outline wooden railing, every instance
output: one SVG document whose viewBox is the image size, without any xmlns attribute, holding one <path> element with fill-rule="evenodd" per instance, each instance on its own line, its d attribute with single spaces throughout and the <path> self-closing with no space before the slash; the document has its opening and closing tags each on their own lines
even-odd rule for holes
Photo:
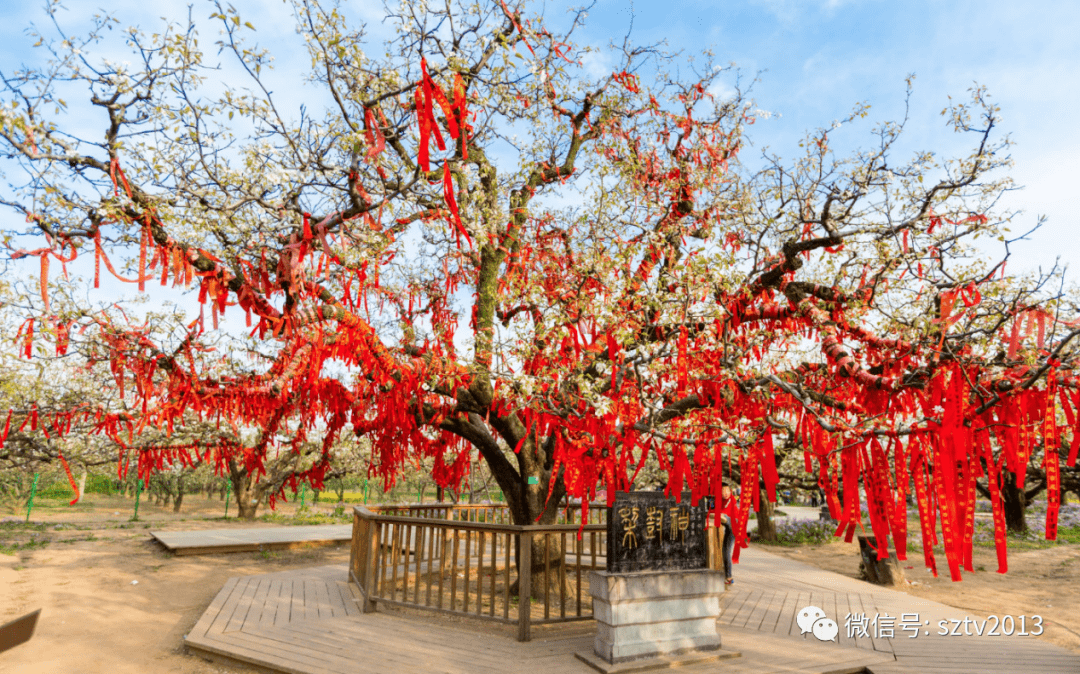
<svg viewBox="0 0 1080 674">
<path fill-rule="evenodd" d="M 373 611 L 378 603 L 443 612 L 516 625 L 518 640 L 527 641 L 531 638 L 531 625 L 592 618 L 592 602 L 588 587 L 588 571 L 605 568 L 606 532 L 602 507 L 590 514 L 591 523 L 583 527 L 574 523 L 575 509 L 561 513 L 562 524 L 521 526 L 512 524 L 505 505 L 431 505 L 355 507 L 349 575 L 364 595 L 363 611 Z"/>
<path fill-rule="evenodd" d="M 364 507 L 376 514 L 429 518 L 458 521 L 505 524 L 512 524 L 512 518 L 507 505 L 498 503 L 471 504 L 432 503 L 430 504 L 393 504 L 365 505 Z M 581 510 L 579 505 L 571 504 L 557 512 L 556 524 L 574 524 L 579 521 Z M 606 524 L 607 505 L 594 503 L 589 505 L 589 524 Z"/>
</svg>

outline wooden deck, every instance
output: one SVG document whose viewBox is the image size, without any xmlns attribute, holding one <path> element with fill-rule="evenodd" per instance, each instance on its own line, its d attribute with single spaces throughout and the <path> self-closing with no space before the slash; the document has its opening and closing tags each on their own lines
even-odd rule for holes
<svg viewBox="0 0 1080 674">
<path fill-rule="evenodd" d="M 283 549 L 323 545 L 331 545 L 351 540 L 352 524 L 337 525 L 285 526 L 253 528 L 177 531 L 150 531 L 151 536 L 176 555 L 208 554 Z"/>
<path fill-rule="evenodd" d="M 360 614 L 357 590 L 347 581 L 345 565 L 230 579 L 186 638 L 189 651 L 218 661 L 254 664 L 271 671 L 310 674 L 336 674 L 391 671 L 496 674 L 565 672 L 586 674 L 592 671 L 573 656 L 576 651 L 591 651 L 595 626 L 590 622 L 536 628 L 532 642 L 516 642 L 512 629 L 490 624 L 462 623 L 459 619 L 389 610 Z M 1022 671 L 1026 674 L 1080 672 L 1080 656 L 1033 637 L 936 636 L 937 620 L 967 618 L 962 611 L 866 584 L 750 548 L 743 551 L 742 563 L 735 567 L 737 584 L 724 595 L 718 627 L 724 649 L 742 652 L 741 658 L 685 667 L 686 672 L 819 673 L 868 672 L 872 674 L 998 672 Z M 895 638 L 848 638 L 844 623 L 848 613 L 897 617 Z M 819 641 L 810 634 L 802 635 L 794 619 L 797 611 L 807 605 L 819 606 L 841 629 L 837 643 Z M 916 613 L 928 622 L 914 639 L 900 630 L 900 615 Z"/>
<path fill-rule="evenodd" d="M 1031 636 L 995 636 L 939 635 L 939 621 L 982 618 L 959 609 L 859 581 L 767 553 L 757 548 L 742 550 L 742 560 L 735 568 L 736 583 L 723 597 L 719 628 L 722 635 L 733 627 L 781 637 L 798 644 L 820 642 L 810 632 L 804 635 L 796 621 L 797 612 L 805 606 L 817 606 L 841 628 L 836 643 L 827 643 L 829 647 L 859 649 L 891 656 L 891 663 L 870 667 L 873 674 L 898 674 L 902 672 L 1023 672 L 1028 674 L 1080 672 L 1080 655 Z M 850 638 L 847 628 L 848 615 L 867 617 L 867 635 Z M 894 637 L 878 638 L 872 623 L 878 616 L 894 618 Z"/>
<path fill-rule="evenodd" d="M 388 671 L 475 674 L 553 674 L 558 673 L 587 674 L 593 671 L 574 657 L 575 651 L 591 651 L 594 629 L 591 622 L 540 628 L 532 642 L 518 643 L 511 629 L 503 630 L 388 612 L 360 614 L 357 595 L 345 580 L 346 566 L 317 567 L 309 570 L 230 578 L 185 640 L 190 652 L 226 663 L 238 661 L 276 671 L 297 674 L 351 674 Z M 865 666 L 893 660 L 878 653 L 836 649 L 813 643 L 795 651 L 785 639 L 741 629 L 722 632 L 723 648 L 743 652 L 743 658 L 686 667 L 686 672 L 777 673 L 824 673 L 861 671 Z"/>
</svg>

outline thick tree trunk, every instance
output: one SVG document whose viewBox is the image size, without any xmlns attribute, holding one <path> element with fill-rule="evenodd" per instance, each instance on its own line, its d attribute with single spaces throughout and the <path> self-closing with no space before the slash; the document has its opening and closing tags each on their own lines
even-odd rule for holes
<svg viewBox="0 0 1080 674">
<path fill-rule="evenodd" d="M 561 477 L 556 482 L 555 492 L 548 501 L 546 489 L 538 489 L 542 480 L 536 475 L 537 483 L 529 485 L 528 476 L 522 476 L 517 484 L 504 484 L 497 473 L 494 477 L 506 495 L 513 522 L 520 525 L 545 524 L 554 524 L 565 492 Z M 569 595 L 567 574 L 565 570 L 565 552 L 562 547 L 561 538 L 554 535 L 548 536 L 546 542 L 543 534 L 534 534 L 532 543 L 531 566 L 531 595 L 533 599 L 544 600 L 546 583 L 549 600 L 557 601 L 561 591 Z M 519 580 L 515 580 L 510 589 L 511 595 L 520 596 Z M 515 550 L 515 564 L 520 570 L 522 561 L 520 550 Z M 515 498 L 513 494 L 523 493 L 525 498 Z"/>
<path fill-rule="evenodd" d="M 757 526 L 757 537 L 761 540 L 769 542 L 777 542 L 777 536 L 774 518 L 775 508 L 775 504 L 768 500 L 766 490 L 762 487 L 760 490 L 760 508 L 757 512 L 756 516 Z"/>
<path fill-rule="evenodd" d="M 552 483 L 554 435 L 540 441 L 516 415 L 499 416 L 493 413 L 486 419 L 471 411 L 467 420 L 459 418 L 451 422 L 452 429 L 474 445 L 480 452 L 506 499 L 513 523 L 519 525 L 554 524 L 566 489 L 561 476 L 557 474 L 549 499 L 548 488 Z M 559 537 L 534 534 L 530 564 L 532 574 L 531 597 L 542 597 L 547 586 L 549 596 L 559 597 L 566 589 L 565 556 Z M 469 396 L 482 407 L 491 405 L 492 393 L 489 380 L 477 376 L 469 390 Z M 477 318 L 477 334 L 484 335 L 484 321 L 490 322 L 493 300 L 489 299 L 486 314 Z M 488 422 L 513 452 L 503 449 L 487 429 Z M 510 590 L 515 596 L 520 596 L 519 581 L 515 581 Z M 515 563 L 520 570 L 523 560 L 519 549 L 515 555 Z M 497 284 L 497 276 L 492 276 L 484 283 Z M 478 353 L 485 351 L 478 340 Z"/>
<path fill-rule="evenodd" d="M 258 497 L 251 476 L 233 461 L 229 460 L 231 488 L 237 505 L 239 519 L 250 521 L 254 519 L 258 506 Z"/>
<path fill-rule="evenodd" d="M 531 560 L 531 597 L 535 600 L 543 600 L 546 594 L 551 602 L 557 602 L 561 591 L 565 597 L 569 595 L 568 575 L 565 568 L 565 551 L 562 546 L 561 537 L 554 534 L 546 536 L 542 534 L 534 534 L 532 539 Z M 555 519 L 555 511 L 549 516 L 546 511 L 540 522 L 533 522 L 533 524 L 552 524 Z M 510 593 L 515 596 L 520 596 L 519 581 L 515 581 L 511 587 Z M 522 558 L 519 549 L 515 553 L 515 563 L 520 571 Z"/>
<path fill-rule="evenodd" d="M 1026 532 L 1028 528 L 1026 523 L 1025 512 L 1027 505 L 1027 500 L 1024 490 L 1018 488 L 1013 474 L 1005 471 L 1005 478 L 1002 485 L 1001 492 L 1003 506 L 1006 524 L 1008 531 L 1019 533 Z"/>
<path fill-rule="evenodd" d="M 243 500 L 237 499 L 238 512 L 238 518 L 243 520 L 250 521 L 254 520 L 258 506 L 258 502 L 247 499 Z"/>
<path fill-rule="evenodd" d="M 177 476 L 176 481 L 176 493 L 174 501 L 173 510 L 174 513 L 180 513 L 184 495 L 184 478 L 182 474 Z"/>
<path fill-rule="evenodd" d="M 894 586 L 905 584 L 905 575 L 894 552 L 886 558 L 879 561 L 876 544 L 876 538 L 872 536 L 858 536 L 861 557 L 860 568 L 860 578 L 879 585 Z"/>
</svg>

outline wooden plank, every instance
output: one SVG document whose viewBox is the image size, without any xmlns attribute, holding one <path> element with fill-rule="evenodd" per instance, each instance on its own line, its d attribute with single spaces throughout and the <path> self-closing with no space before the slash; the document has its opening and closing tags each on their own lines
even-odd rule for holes
<svg viewBox="0 0 1080 674">
<path fill-rule="evenodd" d="M 238 598 L 237 606 L 228 621 L 223 628 L 223 632 L 239 631 L 243 626 L 247 611 L 257 589 L 259 582 L 258 576 L 249 577 L 241 594 Z"/>
<path fill-rule="evenodd" d="M 343 606 L 344 616 L 357 616 L 362 614 L 359 602 L 363 600 L 355 595 L 352 584 L 342 581 L 338 581 L 331 586 L 331 593 L 336 588 Z"/>
<path fill-rule="evenodd" d="M 416 570 L 414 588 L 414 603 L 420 605 L 421 587 L 423 579 L 424 557 L 424 547 L 426 531 L 425 527 L 418 525 L 415 530 L 414 562 Z"/>
<path fill-rule="evenodd" d="M 477 652 L 460 648 L 460 636 L 456 644 L 432 643 L 427 640 L 428 633 L 392 632 L 381 630 L 376 634 L 349 624 L 334 622 L 327 625 L 302 625 L 290 635 L 280 637 L 284 643 L 291 645 L 306 645 L 330 656 L 349 660 L 353 671 L 374 671 L 366 660 L 358 669 L 355 655 L 358 649 L 379 654 L 384 663 L 395 665 L 391 671 L 449 671 L 489 671 L 508 660 L 507 654 L 498 654 L 493 658 L 481 658 Z M 293 637 L 292 641 L 287 640 L 288 636 Z"/>
<path fill-rule="evenodd" d="M 533 534 L 529 532 L 521 532 L 519 540 L 519 555 L 518 559 L 519 575 L 518 635 L 518 641 L 523 642 L 531 641 L 531 594 L 532 544 Z"/>
<path fill-rule="evenodd" d="M 438 583 L 437 606 L 439 609 L 443 609 L 443 598 L 444 578 L 446 565 L 447 543 L 447 537 L 448 531 L 442 530 L 439 535 L 440 544 L 439 554 L 440 558 L 438 574 Z"/>
<path fill-rule="evenodd" d="M 153 531 L 149 534 L 167 549 L 179 556 L 198 554 L 218 554 L 230 552 L 255 551 L 273 549 L 289 549 L 333 545 L 351 541 L 353 524 L 336 525 L 284 526 L 236 529 L 224 529 L 181 531 Z"/>
<path fill-rule="evenodd" d="M 868 632 L 874 650 L 878 651 L 891 653 L 893 651 L 887 641 L 875 636 L 874 631 L 875 607 L 871 596 L 867 593 L 859 593 L 859 597 L 865 614 L 868 620 Z"/>
<path fill-rule="evenodd" d="M 577 615 L 582 616 L 582 554 L 584 546 L 584 540 L 574 535 L 573 539 L 576 556 L 576 579 L 577 583 L 576 598 L 577 602 L 576 607 Z M 572 523 L 572 514 L 570 519 Z"/>
<path fill-rule="evenodd" d="M 292 583 L 290 602 L 290 613 L 289 622 L 293 622 L 305 619 L 304 604 L 304 580 L 297 578 Z"/>
<path fill-rule="evenodd" d="M 403 576 L 402 601 L 408 602 L 409 594 L 411 559 L 410 555 L 415 531 L 415 527 L 408 525 L 403 528 L 403 552 L 402 556 L 403 562 Z"/>
<path fill-rule="evenodd" d="M 445 661 L 467 663 L 483 661 L 481 649 L 461 648 L 462 639 L 476 634 L 447 631 L 438 626 L 410 624 L 411 621 L 387 621 L 377 626 L 360 624 L 356 621 L 343 621 L 335 620 L 316 624 L 303 624 L 291 632 L 310 642 L 343 647 L 350 653 L 355 652 L 357 645 L 383 647 L 405 658 L 412 658 L 416 655 L 430 655 Z M 495 647 L 483 651 L 495 651 L 494 662 L 500 661 L 508 650 Z M 508 640 L 502 639 L 503 644 L 513 644 Z"/>
<path fill-rule="evenodd" d="M 451 576 L 449 606 L 449 610 L 455 610 L 456 593 L 457 585 L 457 571 L 459 547 L 459 532 L 456 528 L 453 532 L 453 538 L 451 562 Z"/>
<path fill-rule="evenodd" d="M 551 534 L 544 532 L 543 536 L 544 543 L 543 547 L 544 561 L 544 619 L 548 619 L 550 614 L 550 565 L 551 553 L 550 540 Z"/>
<path fill-rule="evenodd" d="M 509 619 L 509 610 L 510 604 L 509 591 L 511 583 L 511 563 L 510 550 L 513 544 L 514 537 L 512 533 L 506 533 L 505 537 L 504 561 L 505 565 L 503 601 L 504 603 L 503 610 L 503 615 L 504 619 Z"/>
<path fill-rule="evenodd" d="M 495 616 L 496 596 L 497 566 L 498 557 L 497 556 L 497 544 L 499 536 L 497 532 L 492 532 L 491 539 L 491 548 L 490 553 L 491 563 L 490 572 L 490 596 L 489 617 Z"/>
<path fill-rule="evenodd" d="M 431 606 L 431 596 L 433 583 L 432 572 L 432 568 L 435 563 L 435 555 L 436 549 L 435 545 L 436 535 L 436 530 L 430 527 L 427 529 L 428 543 L 428 550 L 427 557 L 428 563 L 427 584 L 425 602 L 425 606 Z M 441 564 L 437 570 L 441 578 Z"/>
<path fill-rule="evenodd" d="M 836 642 L 831 642 L 839 646 L 840 634 L 843 629 L 843 616 L 838 614 L 836 596 L 836 592 L 824 592 L 822 595 L 822 604 L 821 608 L 825 611 L 826 616 L 837 623 L 838 634 Z"/>
<path fill-rule="evenodd" d="M 249 623 L 253 625 L 258 623 L 267 597 L 271 580 L 265 577 L 260 577 L 256 582 L 256 590 L 254 595 L 249 604 L 242 623 L 241 628 Z"/>
<path fill-rule="evenodd" d="M 327 653 L 323 650 L 297 638 L 282 628 L 260 628 L 253 633 L 237 632 L 203 641 L 200 645 L 215 647 L 226 650 L 229 654 L 238 653 L 246 655 L 248 660 L 271 669 L 290 671 L 309 672 L 343 672 L 351 664 L 346 657 L 336 654 Z"/>
<path fill-rule="evenodd" d="M 303 611 L 303 620 L 315 620 L 319 619 L 319 612 L 317 592 L 317 581 L 306 577 L 303 582 L 303 594 L 304 598 Z"/>
<path fill-rule="evenodd" d="M 288 674 L 342 674 L 347 670 L 337 669 L 329 669 L 319 666 L 308 657 L 289 657 L 289 655 L 268 654 L 264 644 L 237 643 L 231 640 L 224 642 L 212 639 L 203 639 L 198 641 L 193 641 L 186 644 L 188 648 L 208 654 L 220 654 L 245 664 L 254 664 L 271 670 Z"/>
<path fill-rule="evenodd" d="M 762 595 L 764 591 L 757 589 L 749 590 L 748 597 L 734 618 L 731 624 L 737 627 L 745 627 L 746 623 Z"/>
<path fill-rule="evenodd" d="M 720 624 L 732 625 L 736 616 L 749 597 L 751 591 L 748 589 L 735 590 L 729 589 L 721 600 L 721 614 L 719 620 Z"/>
<path fill-rule="evenodd" d="M 282 580 L 276 577 L 270 579 L 261 609 L 255 618 L 254 622 L 258 624 L 268 624 L 272 625 L 276 614 L 278 603 L 280 599 L 280 588 Z"/>
<path fill-rule="evenodd" d="M 745 627 L 749 629 L 759 630 L 761 623 L 776 593 L 773 589 L 768 591 L 763 591 L 761 596 L 756 603 L 746 620 Z"/>
<path fill-rule="evenodd" d="M 471 540 L 471 531 L 465 529 L 464 558 L 464 570 L 463 593 L 463 604 L 462 613 L 469 613 L 469 588 L 471 560 L 470 550 Z"/>
<path fill-rule="evenodd" d="M 848 593 L 840 593 L 833 593 L 832 599 L 834 606 L 834 613 L 830 614 L 834 619 L 838 626 L 838 631 L 837 642 L 840 646 L 848 648 L 857 648 L 854 638 L 848 638 L 848 631 L 846 627 L 846 622 L 850 612 Z"/>
<path fill-rule="evenodd" d="M 379 524 L 379 530 L 381 541 L 379 547 L 379 575 L 378 592 L 374 595 L 382 598 L 386 596 L 387 557 L 390 544 L 389 541 L 391 533 L 393 527 L 383 524 Z"/>
<path fill-rule="evenodd" d="M 485 573 L 484 564 L 485 532 L 481 531 L 477 534 L 478 539 L 477 544 L 478 555 L 476 572 L 477 576 L 476 601 L 476 607 L 475 611 L 478 616 L 482 613 L 483 582 Z"/>
<path fill-rule="evenodd" d="M 205 634 L 214 620 L 220 612 L 235 586 L 241 577 L 231 577 L 226 582 L 222 588 L 217 594 L 190 632 L 189 636 L 194 634 L 201 635 Z"/>
<path fill-rule="evenodd" d="M 792 617 L 800 607 L 797 604 L 798 592 L 787 591 L 782 605 L 771 633 L 787 636 L 789 632 Z"/>
<path fill-rule="evenodd" d="M 413 671 L 419 666 L 434 664 L 431 657 L 418 658 L 409 652 L 415 645 L 392 635 L 381 635 L 378 640 L 360 638 L 359 635 L 340 636 L 336 632 L 315 626 L 301 624 L 287 633 L 257 635 L 262 638 L 264 648 L 274 653 L 287 653 L 293 657 L 316 653 L 319 657 L 319 664 L 326 670 L 336 672 L 381 671 Z M 358 658 L 358 652 L 364 654 Z"/>
<path fill-rule="evenodd" d="M 798 612 L 803 608 L 811 605 L 811 595 L 809 592 L 799 591 L 795 605 L 795 610 L 792 615 L 788 633 L 792 636 L 796 636 L 804 639 L 806 635 L 802 634 L 797 621 Z"/>
<path fill-rule="evenodd" d="M 346 612 L 345 605 L 338 587 L 338 583 L 344 581 L 326 580 L 324 585 L 327 595 L 327 601 L 330 608 L 330 615 L 327 617 L 346 617 Z"/>
<path fill-rule="evenodd" d="M 332 618 L 334 614 L 334 609 L 326 581 L 312 581 L 315 591 L 315 595 L 317 603 L 317 618 L 324 619 Z"/>
<path fill-rule="evenodd" d="M 227 599 L 207 630 L 207 634 L 223 632 L 230 621 L 234 612 L 238 609 L 242 595 L 252 577 L 246 576 L 240 578 L 234 586 Z"/>
<path fill-rule="evenodd" d="M 776 591 L 768 605 L 765 613 L 757 629 L 764 632 L 772 633 L 775 629 L 782 608 L 789 593 L 785 591 Z"/>
<path fill-rule="evenodd" d="M 291 619 L 291 600 L 293 588 L 293 580 L 290 578 L 282 578 L 279 587 L 278 597 L 275 603 L 276 609 L 273 618 L 273 625 L 278 626 L 285 625 L 289 623 Z"/>
<path fill-rule="evenodd" d="M 848 598 L 853 618 L 861 617 L 866 615 L 866 610 L 863 606 L 861 596 L 856 592 L 848 593 Z M 873 650 L 873 640 L 867 637 L 864 637 L 860 635 L 853 639 L 856 647 L 866 650 Z M 869 636 L 869 627 L 866 632 Z"/>
<path fill-rule="evenodd" d="M 400 542 L 403 524 L 395 524 L 393 528 L 391 552 L 392 577 L 389 595 L 390 599 L 397 599 L 398 584 L 397 586 L 399 565 L 400 559 Z M 383 596 L 387 596 L 384 591 Z"/>
<path fill-rule="evenodd" d="M 228 579 L 188 637 L 193 650 L 230 657 L 280 671 L 324 674 L 363 671 L 441 671 L 465 674 L 541 674 L 567 671 L 567 652 L 591 649 L 591 637 L 552 626 L 539 627 L 543 639 L 523 644 L 496 636 L 485 639 L 483 649 L 463 649 L 476 632 L 379 613 L 362 615 L 354 599 L 359 592 L 353 583 L 341 580 L 343 567 L 319 567 L 311 569 Z M 729 616 L 742 614 L 747 625 L 757 631 L 743 661 L 725 664 L 724 671 L 763 672 L 851 671 L 895 657 L 887 666 L 872 665 L 876 674 L 898 674 L 902 670 L 941 673 L 1015 671 L 1020 661 L 1024 673 L 1080 671 L 1080 657 L 1034 639 L 949 638 L 923 635 L 878 641 L 895 649 L 895 656 L 865 648 L 834 648 L 791 630 L 797 610 L 812 603 L 819 606 L 842 627 L 847 612 L 886 613 L 898 618 L 902 599 L 889 592 L 862 593 L 825 590 L 846 585 L 826 579 L 802 591 L 787 591 L 763 581 L 723 597 L 721 622 Z M 926 602 L 917 609 L 923 619 L 960 615 L 956 610 Z M 301 586 L 301 601 L 297 601 L 295 622 L 272 628 L 269 623 L 291 610 L 296 586 Z M 748 630 L 732 629 L 725 633 L 725 648 L 746 642 Z M 481 585 L 489 562 L 495 567 L 499 544 L 489 559 L 480 546 L 479 576 Z M 512 534 L 507 534 L 505 580 L 510 580 Z M 531 624 L 526 600 L 518 631 Z M 225 631 L 242 615 L 243 631 Z M 480 619 L 490 619 L 492 611 L 485 611 Z M 313 609 L 312 620 L 300 620 Z M 330 616 L 321 607 L 331 606 Z M 209 629 L 218 620 L 218 631 Z"/>
<path fill-rule="evenodd" d="M 363 565 L 363 561 L 366 556 L 366 544 L 370 541 L 370 537 L 367 535 L 370 528 L 374 524 L 371 520 L 361 517 L 354 510 L 353 517 L 352 539 L 350 547 L 350 572 L 362 583 L 366 582 L 361 573 Z"/>
</svg>

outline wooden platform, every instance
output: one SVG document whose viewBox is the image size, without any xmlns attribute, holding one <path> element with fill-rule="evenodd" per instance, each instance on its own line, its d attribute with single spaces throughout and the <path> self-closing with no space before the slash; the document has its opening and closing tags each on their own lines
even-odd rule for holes
<svg viewBox="0 0 1080 674">
<path fill-rule="evenodd" d="M 512 630 L 503 631 L 450 619 L 410 616 L 393 612 L 359 613 L 356 592 L 345 580 L 345 565 L 230 579 L 186 638 L 187 651 L 226 664 L 240 662 L 273 671 L 297 674 L 355 674 L 375 672 L 436 672 L 454 674 L 590 674 L 594 671 L 574 657 L 575 651 L 591 650 L 595 627 L 589 622 L 537 629 L 533 642 L 517 643 Z M 743 657 L 679 668 L 689 673 L 719 672 L 767 674 L 817 674 L 864 671 L 865 666 L 893 661 L 884 654 L 809 644 L 794 650 L 788 640 L 740 628 L 722 632 L 723 648 L 743 652 Z"/>
<path fill-rule="evenodd" d="M 185 555 L 285 549 L 323 545 L 332 545 L 351 540 L 352 524 L 337 525 L 285 526 L 252 528 L 178 531 L 150 531 L 151 536 L 176 555 Z"/>
<path fill-rule="evenodd" d="M 592 621 L 534 629 L 533 642 L 517 643 L 511 630 L 428 614 L 405 614 L 393 611 L 360 614 L 356 589 L 347 581 L 345 565 L 229 579 L 186 639 L 189 652 L 220 661 L 253 664 L 275 672 L 318 674 L 394 671 L 474 674 L 557 673 L 586 674 L 593 671 L 574 657 L 574 652 L 591 650 L 595 628 Z M 937 621 L 970 617 L 960 610 L 868 584 L 749 548 L 735 568 L 736 584 L 724 595 L 718 627 L 724 649 L 743 653 L 740 658 L 685 667 L 686 672 L 827 673 L 913 674 L 917 673 L 965 674 L 969 672 L 1080 673 L 1080 655 L 1033 637 L 937 636 Z M 820 642 L 811 634 L 802 634 L 795 620 L 797 611 L 807 605 L 817 605 L 840 626 L 837 642 Z M 848 613 L 897 618 L 895 638 L 848 638 L 844 623 Z M 901 614 L 917 614 L 926 624 L 914 639 L 900 629 Z"/>
<path fill-rule="evenodd" d="M 734 567 L 736 584 L 730 587 L 721 601 L 720 632 L 725 635 L 733 627 L 786 638 L 797 644 L 820 643 L 812 633 L 803 634 L 796 620 L 797 612 L 805 606 L 816 606 L 839 625 L 838 642 L 826 644 L 835 648 L 852 648 L 889 655 L 893 663 L 871 667 L 872 674 L 891 674 L 903 672 L 1023 672 L 1028 674 L 1080 672 L 1080 655 L 1032 636 L 996 636 L 939 635 L 939 621 L 983 618 L 965 611 L 821 570 L 816 567 L 773 555 L 752 547 L 742 551 L 741 563 Z M 849 615 L 867 617 L 867 636 L 850 637 L 846 627 Z M 875 634 L 873 619 L 886 616 L 894 618 L 894 637 L 878 638 Z M 905 615 L 912 619 L 904 624 Z"/>
</svg>

